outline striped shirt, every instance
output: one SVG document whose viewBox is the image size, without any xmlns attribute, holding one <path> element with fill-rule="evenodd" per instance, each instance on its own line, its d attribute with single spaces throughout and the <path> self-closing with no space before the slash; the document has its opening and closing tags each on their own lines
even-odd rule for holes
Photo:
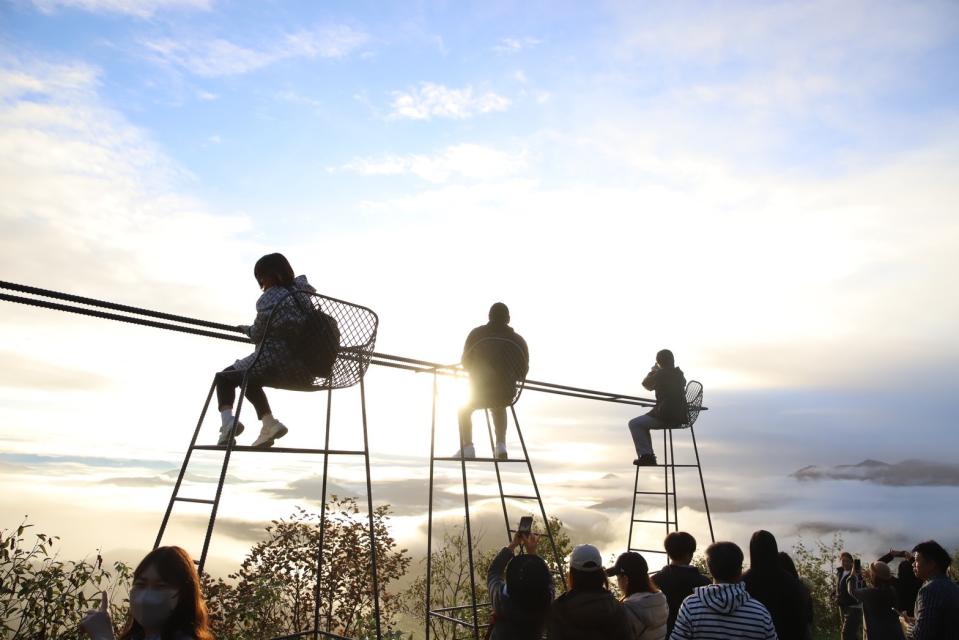
<svg viewBox="0 0 959 640">
<path fill-rule="evenodd" d="M 743 583 L 732 584 L 720 583 L 696 588 L 693 594 L 683 601 L 669 640 L 778 640 L 769 611 L 762 604 L 748 594 Z"/>
<path fill-rule="evenodd" d="M 939 574 L 925 582 L 919 591 L 915 608 L 916 620 L 910 629 L 908 636 L 909 640 L 953 640 L 959 637 L 959 587 L 944 574 Z"/>
</svg>

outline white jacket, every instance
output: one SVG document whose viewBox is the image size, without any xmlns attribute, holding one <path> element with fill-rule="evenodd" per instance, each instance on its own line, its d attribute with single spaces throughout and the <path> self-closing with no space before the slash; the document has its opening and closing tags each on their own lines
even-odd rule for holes
<svg viewBox="0 0 959 640">
<path fill-rule="evenodd" d="M 668 613 L 668 603 L 665 595 L 660 592 L 643 592 L 632 594 L 621 602 L 626 610 L 629 623 L 634 640 L 664 640 L 666 636 Z"/>
</svg>

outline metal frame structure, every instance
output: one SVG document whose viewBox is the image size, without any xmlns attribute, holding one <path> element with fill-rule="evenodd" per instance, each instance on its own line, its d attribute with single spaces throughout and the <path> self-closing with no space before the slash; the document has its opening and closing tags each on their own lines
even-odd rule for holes
<svg viewBox="0 0 959 640">
<path fill-rule="evenodd" d="M 711 541 L 715 542 L 714 534 L 695 433 L 693 426 L 702 410 L 703 386 L 697 381 L 690 381 L 686 386 L 687 419 L 684 424 L 663 430 L 663 462 L 654 466 L 664 469 L 664 491 L 639 491 L 639 469 L 648 467 L 636 466 L 631 512 L 627 542 L 627 550 L 645 553 L 665 553 L 662 549 L 637 548 L 633 546 L 634 525 L 665 525 L 667 535 L 672 531 L 678 531 L 678 510 L 676 482 L 676 468 L 694 468 L 698 470 Z M 637 495 L 663 496 L 664 500 L 665 520 L 636 519 Z M 673 431 L 686 429 L 690 432 L 696 460 L 696 464 L 676 464 L 675 459 Z M 672 500 L 672 518 L 670 518 L 670 500 Z"/>
<path fill-rule="evenodd" d="M 204 569 L 232 452 L 292 453 L 323 455 L 319 544 L 316 560 L 316 584 L 314 594 L 313 629 L 284 637 L 345 638 L 330 631 L 330 619 L 326 619 L 326 628 L 321 630 L 320 609 L 323 575 L 327 487 L 330 455 L 364 456 L 370 544 L 372 593 L 377 640 L 381 639 L 378 577 L 364 378 L 374 348 L 378 322 L 376 314 L 370 309 L 310 292 L 290 290 L 272 309 L 267 319 L 252 362 L 244 372 L 233 422 L 225 445 L 197 445 L 197 441 L 217 383 L 215 376 L 208 393 L 155 540 L 154 548 L 159 547 L 176 502 L 196 503 L 210 505 L 211 511 L 200 556 L 197 562 L 199 573 Z M 270 368 L 269 372 L 284 381 L 271 386 L 300 391 L 327 391 L 324 445 L 323 449 L 278 447 L 260 448 L 236 445 L 234 436 L 240 417 L 248 384 L 258 375 L 267 375 L 267 367 L 257 368 L 268 348 L 272 332 L 289 331 L 289 325 L 296 322 L 289 314 L 299 315 L 301 324 L 310 324 L 303 314 L 320 313 L 334 321 L 338 353 L 326 377 L 317 377 L 304 369 L 290 371 L 290 367 Z M 330 449 L 330 438 L 333 390 L 347 388 L 359 383 L 363 439 L 363 450 L 344 450 Z M 195 450 L 208 451 L 223 451 L 223 459 L 213 499 L 180 496 L 180 487 Z"/>
<path fill-rule="evenodd" d="M 236 326 L 162 312 L 0 280 L 0 288 L 19 294 L 0 293 L 0 300 L 51 310 L 61 311 L 205 337 L 244 343 L 252 342 L 248 337 L 240 335 Z M 215 501 L 181 499 L 176 501 L 210 504 L 213 512 L 200 563 L 205 563 L 213 523 L 230 457 L 233 452 L 322 454 L 324 458 L 324 472 L 322 504 L 325 511 L 326 483 L 329 455 L 363 455 L 365 460 L 368 503 L 371 520 L 371 547 L 375 556 L 375 541 L 372 525 L 372 506 L 369 449 L 365 405 L 365 386 L 361 375 L 359 379 L 364 437 L 364 451 L 331 450 L 329 446 L 332 389 L 339 387 L 319 385 L 306 390 L 326 389 L 327 395 L 325 449 L 312 449 L 273 447 L 267 450 L 233 445 L 232 438 L 226 446 L 197 445 L 199 426 L 209 406 L 215 386 L 211 385 L 172 496 L 176 497 L 193 450 L 214 450 L 225 452 Z M 464 491 L 464 506 L 468 509 L 466 474 L 466 459 L 435 457 L 436 385 L 438 376 L 464 377 L 466 373 L 460 368 L 407 357 L 374 352 L 372 341 L 363 352 L 363 373 L 369 364 L 433 375 L 433 407 L 431 445 L 429 526 L 431 552 L 434 461 L 448 460 L 460 462 Z M 589 400 L 645 407 L 652 407 L 656 401 L 648 398 L 525 379 L 516 391 L 527 390 Z M 545 525 L 547 521 L 515 410 L 510 406 L 525 458 L 507 462 L 526 462 Z M 314 611 L 314 629 L 279 637 L 273 640 L 284 640 L 311 636 L 316 640 L 319 636 L 343 640 L 351 639 L 319 629 L 318 612 Z M 500 483 L 499 490 L 508 535 L 512 534 L 506 508 L 506 499 L 520 499 L 524 497 L 504 494 Z M 482 605 L 477 605 L 474 598 L 472 604 L 453 609 L 473 609 L 473 638 L 477 638 L 480 627 L 476 612 Z M 355 362 L 359 355 L 341 347 L 337 362 Z M 692 425 L 694 417 L 689 424 L 697 459 L 697 465 L 659 465 L 672 467 L 673 483 L 675 487 L 675 466 L 699 466 L 699 456 Z M 239 419 L 247 381 L 243 380 L 235 418 Z M 381 638 L 379 627 L 378 586 L 374 586 L 377 615 L 377 639 Z M 170 514 L 169 506 L 155 544 L 160 542 Z M 672 453 L 672 433 L 664 433 L 664 444 Z M 494 462 L 499 480 L 499 459 L 475 459 L 479 462 Z M 675 491 L 670 492 L 667 477 L 666 502 L 672 497 L 675 511 Z M 705 501 L 705 487 L 700 466 L 700 477 Z M 349 304 L 327 297 L 330 302 Z M 428 613 L 426 624 L 429 633 L 430 617 Z M 638 468 L 634 490 L 638 488 Z M 474 574 L 471 557 L 471 579 Z M 323 565 L 318 557 L 318 570 Z M 488 413 L 486 428 L 490 429 Z M 632 506 L 635 512 L 635 492 Z M 712 539 L 712 524 L 710 519 L 710 534 Z M 631 543 L 632 521 L 629 534 Z M 700 405 L 699 411 L 708 409 Z M 375 558 L 373 572 L 376 577 Z"/>
</svg>

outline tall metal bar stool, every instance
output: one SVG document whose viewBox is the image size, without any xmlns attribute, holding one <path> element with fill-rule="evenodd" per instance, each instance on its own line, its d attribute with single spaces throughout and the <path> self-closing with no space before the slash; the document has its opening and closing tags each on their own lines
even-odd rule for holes
<svg viewBox="0 0 959 640">
<path fill-rule="evenodd" d="M 302 448 L 237 446 L 231 436 L 225 445 L 198 445 L 197 441 L 216 386 L 216 378 L 212 383 L 185 456 L 155 542 L 155 547 L 160 546 L 175 504 L 182 502 L 210 505 L 210 516 L 198 563 L 198 571 L 203 572 L 232 452 L 319 454 L 323 456 L 319 547 L 316 560 L 317 566 L 313 629 L 284 637 L 342 638 L 330 630 L 331 620 L 325 620 L 325 629 L 321 629 L 320 612 L 320 595 L 322 591 L 328 469 L 330 455 L 362 456 L 365 464 L 372 589 L 377 639 L 381 639 L 379 593 L 364 379 L 373 354 L 379 319 L 371 309 L 348 302 L 307 291 L 292 289 L 275 304 L 266 322 L 263 339 L 258 343 L 254 360 L 244 374 L 230 435 L 234 433 L 241 414 L 247 387 L 251 380 L 268 387 L 307 392 L 327 391 L 324 448 Z M 330 449 L 332 390 L 348 388 L 359 384 L 363 435 L 363 449 L 351 450 Z M 222 451 L 223 459 L 213 498 L 180 497 L 181 485 L 190 463 L 193 451 Z M 300 349 L 290 360 L 265 362 L 273 357 L 266 345 L 272 340 L 285 340 Z M 259 377 L 267 370 L 271 373 L 268 379 Z"/>
</svg>

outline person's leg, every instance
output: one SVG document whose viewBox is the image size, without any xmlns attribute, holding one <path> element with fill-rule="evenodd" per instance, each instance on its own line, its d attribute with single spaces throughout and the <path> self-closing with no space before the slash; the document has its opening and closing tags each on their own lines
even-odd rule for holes
<svg viewBox="0 0 959 640">
<path fill-rule="evenodd" d="M 472 436 L 472 414 L 474 410 L 472 404 L 467 404 L 460 409 L 458 416 L 460 441 L 461 447 L 465 447 L 469 445 L 473 445 Z"/>
<path fill-rule="evenodd" d="M 225 445 L 229 442 L 232 429 L 234 437 L 240 435 L 244 430 L 244 425 L 237 420 L 235 430 L 233 427 L 235 420 L 233 412 L 233 404 L 235 400 L 235 389 L 242 384 L 243 373 L 231 366 L 216 374 L 215 382 L 218 405 L 221 417 L 221 427 L 217 445 Z"/>
<path fill-rule="evenodd" d="M 656 429 L 663 428 L 663 423 L 655 417 L 647 415 L 643 415 L 634 418 L 629 421 L 628 425 L 634 444 L 636 450 L 637 456 L 650 455 L 654 453 L 651 440 L 650 429 Z"/>
<path fill-rule="evenodd" d="M 495 407 L 489 409 L 491 415 L 495 433 L 495 440 L 496 444 L 505 444 L 505 438 L 507 427 L 507 411 L 506 407 Z"/>
<path fill-rule="evenodd" d="M 256 412 L 258 419 L 263 420 L 267 416 L 272 417 L 271 408 L 262 386 L 251 381 L 247 383 L 246 393 L 246 397 L 253 406 Z"/>
</svg>

